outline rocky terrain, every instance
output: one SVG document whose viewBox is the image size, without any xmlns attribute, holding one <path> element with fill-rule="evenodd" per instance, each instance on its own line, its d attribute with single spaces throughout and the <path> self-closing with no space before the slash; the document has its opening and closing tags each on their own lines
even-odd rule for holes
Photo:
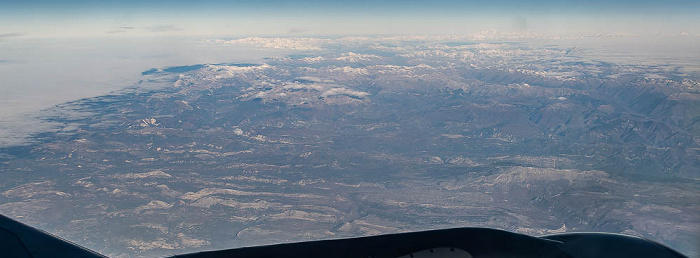
<svg viewBox="0 0 700 258">
<path fill-rule="evenodd" d="M 251 38 L 217 43 L 295 49 L 299 54 L 258 64 L 209 64 L 147 70 L 138 85 L 113 94 L 66 103 L 46 112 L 46 120 L 61 125 L 54 131 L 38 135 L 34 144 L 0 149 L 0 212 L 106 254 L 116 256 L 148 256 L 284 242 L 345 237 L 462 226 L 491 227 L 535 235 L 572 231 L 616 232 L 652 238 L 696 257 L 700 224 L 700 85 L 697 72 L 671 65 L 616 64 L 586 57 L 577 49 L 498 42 L 473 42 L 455 38 L 389 38 L 289 39 Z"/>
</svg>

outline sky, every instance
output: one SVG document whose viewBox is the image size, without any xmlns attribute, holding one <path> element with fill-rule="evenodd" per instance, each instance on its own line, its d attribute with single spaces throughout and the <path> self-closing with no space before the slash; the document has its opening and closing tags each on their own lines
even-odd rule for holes
<svg viewBox="0 0 700 258">
<path fill-rule="evenodd" d="M 700 38 L 700 0 L 678 0 L 658 1 L 636 0 L 614 1 L 610 0 L 562 1 L 540 0 L 433 0 L 427 1 L 405 0 L 359 0 L 349 1 L 327 0 L 244 0 L 155 0 L 0 0 L 0 111 L 0 143 L 22 141 L 30 128 L 39 127 L 37 121 L 27 118 L 36 112 L 70 100 L 102 95 L 135 84 L 143 70 L 155 67 L 209 63 L 240 62 L 255 62 L 267 57 L 283 55 L 269 50 L 234 48 L 207 43 L 206 39 L 258 36 L 308 37 L 315 36 L 430 34 L 466 35 L 488 31 L 533 35 L 574 36 L 573 47 L 582 42 L 575 36 L 598 35 L 662 35 L 663 41 L 648 41 L 640 52 L 656 52 L 673 57 L 685 56 Z M 632 37 L 632 41 L 614 41 L 613 47 L 605 46 L 598 49 L 626 50 L 642 41 Z"/>
<path fill-rule="evenodd" d="M 569 35 L 602 33 L 607 34 L 671 34 L 700 35 L 700 0 L 672 0 L 662 1 L 634 0 L 615 1 L 593 0 L 582 1 L 566 0 L 559 1 L 543 0 L 492 0 L 488 1 L 450 0 L 417 1 L 413 0 L 384 0 L 372 1 L 364 0 L 346 1 L 280 0 L 240 1 L 208 0 L 139 1 L 129 0 L 120 1 L 64 0 L 2 0 L 0 4 L 0 39 L 10 37 L 118 37 L 141 36 L 232 36 L 364 35 L 373 34 L 467 34 L 487 30 L 526 33 Z"/>
</svg>

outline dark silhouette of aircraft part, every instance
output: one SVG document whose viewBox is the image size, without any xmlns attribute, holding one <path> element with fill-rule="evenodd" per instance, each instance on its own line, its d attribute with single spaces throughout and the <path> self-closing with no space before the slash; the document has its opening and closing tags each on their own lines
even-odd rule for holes
<svg viewBox="0 0 700 258">
<path fill-rule="evenodd" d="M 453 228 L 418 232 L 402 233 L 343 239 L 325 240 L 241 248 L 193 253 L 174 256 L 183 258 L 218 257 L 353 257 L 368 258 L 422 258 L 445 257 L 463 258 L 498 257 L 573 257 L 578 258 L 601 257 L 686 257 L 665 246 L 646 239 L 618 234 L 598 233 L 566 233 L 534 237 L 500 230 L 485 228 Z M 105 257 L 100 254 L 26 225 L 4 216 L 0 215 L 0 257 Z"/>
</svg>

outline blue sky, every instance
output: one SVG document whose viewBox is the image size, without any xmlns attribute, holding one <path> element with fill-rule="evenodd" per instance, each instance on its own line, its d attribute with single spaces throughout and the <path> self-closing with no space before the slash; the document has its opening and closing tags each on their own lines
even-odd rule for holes
<svg viewBox="0 0 700 258">
<path fill-rule="evenodd" d="M 0 38 L 13 36 L 40 37 L 104 36 L 111 37 L 155 35 L 197 35 L 220 36 L 276 35 L 398 34 L 466 34 L 490 29 L 551 34 L 621 33 L 644 34 L 675 34 L 683 32 L 695 35 L 700 33 L 700 1 L 673 0 L 669 1 L 604 1 L 600 0 L 578 1 L 569 0 L 557 1 L 512 0 L 468 1 L 437 0 L 433 1 L 392 0 L 368 1 L 322 1 L 300 0 L 281 1 L 273 0 L 251 1 L 191 0 L 159 1 L 99 1 L 77 0 L 55 1 L 39 0 L 2 0 L 0 4 Z"/>
</svg>

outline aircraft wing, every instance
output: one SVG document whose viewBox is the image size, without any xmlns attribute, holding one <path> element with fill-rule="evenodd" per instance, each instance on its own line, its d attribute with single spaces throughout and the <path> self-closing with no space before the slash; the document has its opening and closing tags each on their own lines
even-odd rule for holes
<svg viewBox="0 0 700 258">
<path fill-rule="evenodd" d="M 0 215 L 0 257 L 14 257 L 18 258 L 29 257 L 70 257 L 83 258 L 106 257 L 95 252 L 39 230 L 26 225 L 2 215 Z"/>
<path fill-rule="evenodd" d="M 359 257 L 384 258 L 457 257 L 568 257 L 583 258 L 614 257 L 685 257 L 685 256 L 665 246 L 646 239 L 618 234 L 598 233 L 572 233 L 549 235 L 541 237 L 535 237 L 488 228 L 454 228 L 419 232 L 403 233 L 344 239 L 304 242 L 195 253 L 176 256 L 184 258 L 217 257 Z"/>
<path fill-rule="evenodd" d="M 505 231 L 486 228 L 454 228 L 447 229 L 352 238 L 303 242 L 192 253 L 174 256 L 184 258 L 219 257 L 332 257 L 391 258 L 450 257 L 571 257 L 577 258 L 600 257 L 686 257 L 681 254 L 665 246 L 646 239 L 618 234 L 596 233 L 568 233 L 534 237 Z M 0 257 L 105 257 L 97 253 L 11 219 L 0 215 Z"/>
</svg>

